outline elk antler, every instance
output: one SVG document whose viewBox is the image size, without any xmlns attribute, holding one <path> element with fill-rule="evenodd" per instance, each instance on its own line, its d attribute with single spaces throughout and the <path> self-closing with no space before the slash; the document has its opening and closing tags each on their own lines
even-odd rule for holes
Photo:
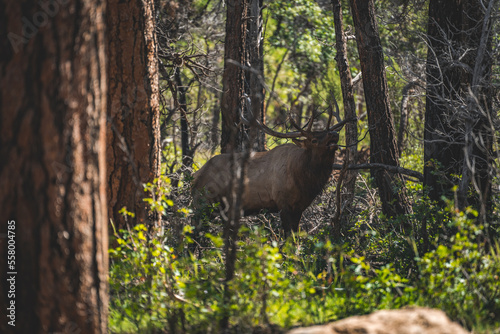
<svg viewBox="0 0 500 334">
<path fill-rule="evenodd" d="M 297 124 L 294 120 L 293 117 L 289 117 L 290 122 L 292 126 L 298 130 L 298 131 L 302 133 L 303 136 L 307 136 L 307 132 L 302 129 L 304 128 L 302 128 L 298 125 Z"/>
<path fill-rule="evenodd" d="M 312 114 L 309 120 L 306 124 L 305 127 L 307 126 L 307 129 L 305 130 L 296 124 L 296 123 L 292 117 L 289 117 L 291 125 L 301 132 L 303 135 L 303 136 L 307 137 L 310 136 L 313 123 L 314 123 L 315 114 L 314 110 L 312 110 Z"/>
<path fill-rule="evenodd" d="M 292 117 L 288 117 L 292 126 L 296 128 L 298 131 L 284 133 L 276 131 L 270 128 L 263 124 L 254 116 L 250 107 L 249 106 L 248 110 L 250 117 L 250 121 L 245 117 L 241 109 L 240 114 L 241 122 L 248 126 L 256 125 L 263 131 L 267 134 L 275 137 L 282 138 L 295 138 L 303 136 L 304 137 L 311 137 L 312 127 L 316 114 L 313 109 L 312 114 L 307 124 L 307 129 L 305 130 L 296 124 Z M 334 114 L 330 107 L 329 112 L 330 114 L 327 126 L 327 131 L 336 131 L 341 129 L 347 122 L 357 121 L 357 118 L 351 118 L 347 120 L 340 121 L 340 114 L 338 105 L 336 100 L 334 96 L 334 100 L 336 108 L 336 113 Z M 334 115 L 339 122 L 331 127 L 329 126 Z M 248 97 L 247 99 L 247 103 L 250 102 Z"/>
<path fill-rule="evenodd" d="M 243 116 L 243 112 L 241 109 L 240 116 L 241 120 L 246 126 L 256 125 L 263 131 L 267 134 L 275 137 L 282 138 L 295 138 L 308 135 L 304 132 L 304 131 L 300 129 L 299 132 L 292 132 L 284 133 L 278 132 L 270 128 L 263 124 L 255 117 L 254 116 L 251 110 L 251 108 L 247 108 L 250 115 L 250 120 L 246 119 L 244 115 Z"/>
</svg>

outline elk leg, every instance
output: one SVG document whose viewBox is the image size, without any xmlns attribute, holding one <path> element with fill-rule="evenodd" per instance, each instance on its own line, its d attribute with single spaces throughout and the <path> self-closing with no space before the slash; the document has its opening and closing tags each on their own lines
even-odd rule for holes
<svg viewBox="0 0 500 334">
<path fill-rule="evenodd" d="M 280 215 L 283 229 L 284 229 L 285 237 L 289 236 L 291 231 L 296 232 L 298 231 L 298 229 L 302 213 L 303 212 L 291 210 L 285 210 L 285 209 L 281 211 Z"/>
</svg>

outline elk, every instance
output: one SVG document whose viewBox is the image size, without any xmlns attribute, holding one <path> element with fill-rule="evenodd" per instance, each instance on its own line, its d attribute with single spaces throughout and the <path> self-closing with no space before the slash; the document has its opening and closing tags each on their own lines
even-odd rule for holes
<svg viewBox="0 0 500 334">
<path fill-rule="evenodd" d="M 291 120 L 292 125 L 299 131 L 283 133 L 271 129 L 254 119 L 252 121 L 267 134 L 275 137 L 292 139 L 293 143 L 280 145 L 269 151 L 250 153 L 247 165 L 241 201 L 241 208 L 246 216 L 255 214 L 264 209 L 270 212 L 279 212 L 282 226 L 286 236 L 292 231 L 297 232 L 303 211 L 308 207 L 324 187 L 332 173 L 335 155 L 338 146 L 339 134 L 336 130 L 340 130 L 347 121 L 343 121 L 330 127 L 330 123 L 333 115 L 330 110 L 330 116 L 325 131 L 311 131 L 314 118 L 314 114 L 309 121 L 305 131 Z M 230 188 L 231 174 L 230 170 L 231 154 L 221 154 L 212 158 L 199 170 L 193 176 L 193 200 L 195 205 L 204 202 L 212 203 L 221 202 L 230 196 Z M 242 116 L 242 121 L 250 123 Z"/>
</svg>

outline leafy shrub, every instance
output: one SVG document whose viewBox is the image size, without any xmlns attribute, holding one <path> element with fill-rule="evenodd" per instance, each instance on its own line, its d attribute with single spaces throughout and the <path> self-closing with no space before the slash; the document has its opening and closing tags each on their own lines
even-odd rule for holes
<svg viewBox="0 0 500 334">
<path fill-rule="evenodd" d="M 331 239 L 330 224 L 324 224 L 313 233 L 295 235 L 285 242 L 279 241 L 271 230 L 258 226 L 242 227 L 239 234 L 238 252 L 234 279 L 225 283 L 225 266 L 224 241 L 219 233 L 206 234 L 207 244 L 195 257 L 190 251 L 192 228 L 187 223 L 192 211 L 185 209 L 178 209 L 170 198 L 169 182 L 165 179 L 161 188 L 149 186 L 149 192 L 156 194 L 148 202 L 158 212 L 162 214 L 169 228 L 147 229 L 143 224 L 117 233 L 116 246 L 110 249 L 110 331 L 118 333 L 220 333 L 220 320 L 229 316 L 231 333 L 246 333 L 263 326 L 279 332 L 279 328 L 323 323 L 384 308 L 398 308 L 414 304 L 442 309 L 453 319 L 470 328 L 486 330 L 500 325 L 500 250 L 497 243 L 493 248 L 486 246 L 484 228 L 476 223 L 474 211 L 457 212 L 450 208 L 443 212 L 434 208 L 432 204 L 421 198 L 415 208 L 414 215 L 407 218 L 417 227 L 423 217 L 435 219 L 430 230 L 430 251 L 422 254 L 420 235 L 403 236 L 398 228 L 398 222 L 379 217 L 358 215 L 359 221 L 340 239 Z M 440 238 L 442 230 L 456 231 L 450 239 Z M 215 224 L 205 216 L 206 224 Z M 176 225 L 180 231 L 174 233 Z"/>
<path fill-rule="evenodd" d="M 476 221 L 467 216 L 477 216 L 477 212 L 467 208 L 467 212 L 452 212 L 453 216 L 451 223 L 458 231 L 451 239 L 449 245 L 439 245 L 436 249 L 425 254 L 419 261 L 420 272 L 421 278 L 415 282 L 414 288 L 408 290 L 409 293 L 418 293 L 417 301 L 428 306 L 443 309 L 454 319 L 458 320 L 469 328 L 490 323 L 500 323 L 500 250 L 497 243 L 495 248 L 489 248 L 480 240 L 484 240 L 484 230 L 482 225 L 476 225 Z"/>
</svg>

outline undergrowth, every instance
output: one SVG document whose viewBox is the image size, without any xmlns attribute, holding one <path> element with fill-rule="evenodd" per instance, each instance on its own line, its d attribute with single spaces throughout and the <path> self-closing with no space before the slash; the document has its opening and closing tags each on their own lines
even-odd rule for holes
<svg viewBox="0 0 500 334">
<path fill-rule="evenodd" d="M 224 300 L 224 241 L 219 232 L 207 233 L 204 249 L 193 251 L 192 228 L 188 223 L 176 228 L 147 229 L 144 225 L 137 225 L 130 229 L 115 232 L 115 247 L 110 249 L 110 330 L 114 333 L 219 333 L 219 322 L 224 315 L 229 315 L 231 333 L 251 333 L 263 328 L 270 332 L 279 333 L 292 326 L 320 324 L 354 315 L 367 314 L 377 309 L 398 308 L 410 305 L 426 306 L 442 309 L 455 321 L 478 332 L 486 331 L 500 326 L 500 251 L 498 243 L 485 243 L 484 229 L 476 223 L 474 211 L 456 212 L 451 204 L 446 212 L 433 212 L 432 217 L 440 217 L 443 226 L 429 232 L 432 247 L 426 252 L 422 252 L 422 244 L 417 233 L 402 235 L 397 227 L 398 221 L 382 220 L 362 229 L 366 217 L 361 214 L 357 223 L 340 238 L 332 239 L 328 223 L 313 234 L 297 234 L 285 242 L 278 240 L 271 229 L 257 226 L 243 227 L 240 232 L 235 278 L 228 283 L 230 299 Z M 190 212 L 186 209 L 174 209 L 174 203 L 162 192 L 151 204 L 165 216 L 185 223 Z M 411 219 L 416 231 L 424 215 L 434 209 L 422 199 Z M 455 232 L 445 240 L 439 237 L 443 229 Z"/>
</svg>

